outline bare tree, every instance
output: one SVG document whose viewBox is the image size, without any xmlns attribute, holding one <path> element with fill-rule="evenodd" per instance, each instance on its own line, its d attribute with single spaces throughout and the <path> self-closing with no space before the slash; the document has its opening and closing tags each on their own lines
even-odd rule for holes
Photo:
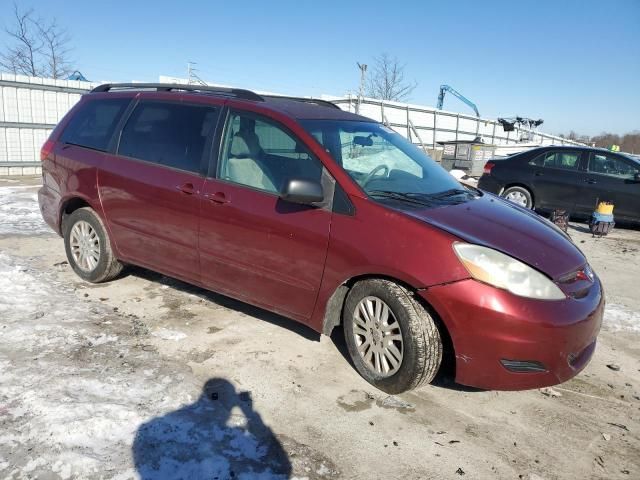
<svg viewBox="0 0 640 480">
<path fill-rule="evenodd" d="M 40 21 L 37 24 L 43 44 L 43 55 L 47 64 L 43 67 L 45 71 L 45 75 L 55 79 L 68 77 L 73 70 L 68 60 L 70 49 L 68 46 L 71 39 L 66 29 L 62 28 L 57 24 L 55 17 L 48 25 Z"/>
<path fill-rule="evenodd" d="M 34 76 L 38 76 L 43 73 L 39 65 L 39 56 L 42 50 L 43 44 L 37 33 L 38 31 L 37 24 L 33 16 L 34 12 L 30 9 L 22 13 L 16 4 L 14 4 L 14 26 L 4 28 L 6 33 L 13 41 L 14 45 L 7 47 L 6 52 L 0 53 L 0 66 L 5 69 L 13 73 Z"/>
<path fill-rule="evenodd" d="M 70 37 L 66 29 L 60 27 L 55 19 L 48 22 L 36 17 L 33 9 L 22 11 L 14 4 L 13 26 L 3 28 L 11 42 L 0 54 L 0 68 L 15 74 L 19 74 L 31 76 L 47 76 L 53 78 L 65 78 L 72 70 L 69 62 L 70 42 Z"/>
<path fill-rule="evenodd" d="M 376 58 L 367 87 L 367 95 L 374 98 L 392 101 L 401 101 L 406 99 L 413 91 L 417 87 L 417 82 L 409 82 L 405 81 L 404 74 L 405 65 L 399 63 L 398 59 L 385 53 Z"/>
</svg>

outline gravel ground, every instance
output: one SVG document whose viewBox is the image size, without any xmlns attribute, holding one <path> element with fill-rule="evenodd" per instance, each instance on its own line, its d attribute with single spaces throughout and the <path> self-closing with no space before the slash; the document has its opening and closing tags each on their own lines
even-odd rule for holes
<svg viewBox="0 0 640 480">
<path fill-rule="evenodd" d="M 82 479 L 157 479 L 398 478 L 471 479 L 640 478 L 640 301 L 637 284 L 640 273 L 640 230 L 617 229 L 607 238 L 593 239 L 581 224 L 572 224 L 571 234 L 603 280 L 608 300 L 603 329 L 593 361 L 577 378 L 551 389 L 514 392 L 475 391 L 444 380 L 411 393 L 389 397 L 363 381 L 346 360 L 341 336 L 321 337 L 300 324 L 146 270 L 130 268 L 118 279 L 105 285 L 88 285 L 75 276 L 66 262 L 62 241 L 41 222 L 36 202 L 37 179 L 0 179 L 0 478 Z"/>
</svg>

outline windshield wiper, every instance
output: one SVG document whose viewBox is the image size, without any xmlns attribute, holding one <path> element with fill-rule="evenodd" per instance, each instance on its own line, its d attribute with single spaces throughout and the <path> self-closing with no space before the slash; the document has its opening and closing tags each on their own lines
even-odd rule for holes
<svg viewBox="0 0 640 480">
<path fill-rule="evenodd" d="M 479 191 L 475 192 L 471 188 L 451 188 L 443 192 L 435 193 L 423 194 L 427 197 L 437 199 L 441 199 L 450 197 L 454 197 L 457 195 L 470 195 L 473 197 L 477 196 Z"/>
<path fill-rule="evenodd" d="M 367 192 L 368 195 L 374 197 L 380 197 L 387 198 L 414 204 L 424 206 L 428 206 L 432 204 L 428 199 L 424 198 L 416 198 L 414 195 L 416 194 L 398 192 L 385 190 L 373 190 Z"/>
<path fill-rule="evenodd" d="M 428 194 L 427 197 L 433 198 L 440 199 L 463 194 L 469 195 L 473 195 L 473 193 L 466 189 L 453 188 L 445 191 L 433 194 Z"/>
</svg>

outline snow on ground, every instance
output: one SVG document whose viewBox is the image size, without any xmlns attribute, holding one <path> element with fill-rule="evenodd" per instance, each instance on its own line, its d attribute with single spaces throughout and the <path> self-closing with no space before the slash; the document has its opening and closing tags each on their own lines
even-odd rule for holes
<svg viewBox="0 0 640 480">
<path fill-rule="evenodd" d="M 279 440 L 252 407 L 251 399 L 245 397 L 225 378 L 214 378 L 201 385 L 185 362 L 176 362 L 157 354 L 153 343 L 182 340 L 184 333 L 170 328 L 155 329 L 152 324 L 140 328 L 141 320 L 117 313 L 104 304 L 82 298 L 76 293 L 74 283 L 53 267 L 42 268 L 39 257 L 17 257 L 4 248 L 0 253 L 0 479 L 44 478 L 97 478 L 130 479 L 207 478 L 270 479 L 286 477 L 295 458 L 288 459 Z M 0 236 L 19 243 L 25 236 L 50 232 L 40 218 L 33 187 L 0 187 Z M 621 305 L 612 303 L 606 307 L 604 329 L 640 332 L 640 315 Z"/>
<path fill-rule="evenodd" d="M 271 470 L 281 470 L 283 454 L 278 450 L 279 445 L 253 411 L 242 404 L 229 381 L 219 379 L 206 387 L 221 394 L 217 403 L 204 394 L 193 403 L 202 388 L 190 380 L 185 367 L 170 365 L 144 348 L 127 319 L 115 315 L 104 307 L 79 300 L 71 288 L 46 275 L 21 265 L 5 253 L 0 253 L 0 363 L 0 417 L 3 426 L 0 438 L 0 478 L 25 478 L 53 471 L 63 478 L 95 476 L 110 471 L 124 473 L 121 478 L 228 478 L 233 470 L 237 478 L 252 478 L 254 474 L 267 478 L 282 478 Z M 240 414 L 231 414 L 235 407 L 242 409 Z M 140 374 L 135 365 L 145 365 Z"/>
<path fill-rule="evenodd" d="M 164 328 L 160 328 L 151 333 L 154 336 L 156 336 L 165 340 L 169 340 L 178 341 L 183 339 L 187 337 L 185 333 L 174 330 Z"/>
<path fill-rule="evenodd" d="M 603 328 L 614 331 L 630 331 L 640 333 L 640 313 L 632 311 L 626 307 L 622 305 L 614 303 L 607 303 L 603 321 Z"/>
<path fill-rule="evenodd" d="M 210 380 L 204 388 L 185 364 L 172 362 L 156 354 L 149 338 L 139 327 L 140 320 L 116 313 L 103 304 L 81 299 L 74 291 L 74 284 L 63 282 L 55 269 L 37 269 L 32 266 L 34 259 L 13 257 L 9 251 L 1 250 L 0 259 L 0 479 L 44 478 L 116 478 L 121 479 L 198 478 L 284 478 L 291 468 L 279 442 L 248 403 L 242 400 L 231 383 L 221 378 Z M 23 235 L 49 232 L 41 219 L 33 190 L 16 187 L 0 187 L 0 234 L 16 236 L 17 243 Z M 160 337 L 175 340 L 182 338 L 180 332 L 160 329 Z"/>
<path fill-rule="evenodd" d="M 32 235 L 52 233 L 52 231 L 43 220 L 39 208 L 37 201 L 37 194 L 34 190 L 34 187 L 26 186 L 0 186 L 0 235 Z"/>
</svg>

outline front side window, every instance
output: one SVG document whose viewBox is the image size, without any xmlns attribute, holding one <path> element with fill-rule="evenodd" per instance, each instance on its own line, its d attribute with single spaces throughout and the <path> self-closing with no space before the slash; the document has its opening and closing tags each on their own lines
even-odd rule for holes
<svg viewBox="0 0 640 480">
<path fill-rule="evenodd" d="M 130 98 L 115 98 L 111 99 L 102 99 L 90 100 L 85 103 L 78 109 L 70 120 L 61 136 L 60 141 L 64 143 L 76 145 L 102 151 L 106 151 L 109 143 L 120 117 L 130 102 Z"/>
<path fill-rule="evenodd" d="M 221 179 L 272 193 L 279 193 L 287 179 L 293 178 L 320 181 L 322 174 L 322 165 L 299 140 L 275 122 L 249 113 L 232 112 L 229 117 L 222 148 L 218 174 Z"/>
<path fill-rule="evenodd" d="M 602 174 L 614 176 L 626 179 L 633 179 L 636 174 L 640 173 L 640 166 L 634 164 L 630 161 L 628 161 L 617 156 L 604 153 L 592 153 L 589 160 L 588 171 L 592 173 Z"/>
<path fill-rule="evenodd" d="M 333 157 L 360 186 L 365 192 L 372 196 L 381 195 L 391 196 L 406 195 L 415 196 L 415 199 L 435 198 L 440 194 L 448 192 L 467 192 L 452 176 L 421 151 L 396 132 L 379 123 L 371 122 L 336 120 L 303 120 L 302 124 L 306 129 Z"/>
<path fill-rule="evenodd" d="M 191 172 L 200 172 L 206 144 L 216 125 L 219 109 L 214 107 L 149 101 L 140 103 L 133 111 L 122 132 L 117 154 Z"/>
</svg>

